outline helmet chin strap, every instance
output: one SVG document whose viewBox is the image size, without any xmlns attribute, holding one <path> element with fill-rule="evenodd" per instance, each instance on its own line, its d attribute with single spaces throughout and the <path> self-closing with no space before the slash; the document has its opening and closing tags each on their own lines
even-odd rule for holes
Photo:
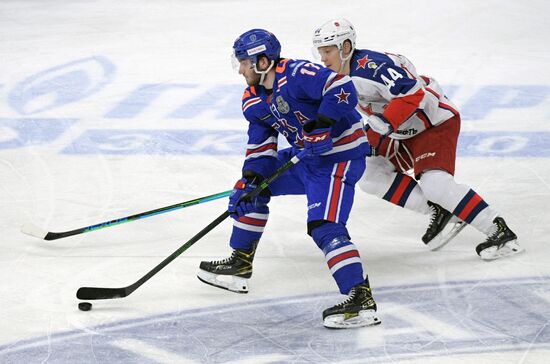
<svg viewBox="0 0 550 364">
<path fill-rule="evenodd" d="M 354 48 L 352 48 L 348 56 L 346 57 L 343 56 L 344 51 L 342 46 L 339 52 L 341 60 L 341 64 L 340 68 L 339 73 L 342 73 L 345 67 L 346 62 L 351 59 L 352 53 L 353 55 Z"/>
<path fill-rule="evenodd" d="M 274 61 L 272 59 L 271 62 L 268 68 L 264 71 L 259 71 L 257 68 L 257 64 L 254 64 L 254 70 L 256 73 L 261 75 L 260 82 L 259 80 L 259 85 L 264 86 L 263 83 L 265 81 L 265 77 L 270 70 L 271 70 L 274 65 Z"/>
</svg>

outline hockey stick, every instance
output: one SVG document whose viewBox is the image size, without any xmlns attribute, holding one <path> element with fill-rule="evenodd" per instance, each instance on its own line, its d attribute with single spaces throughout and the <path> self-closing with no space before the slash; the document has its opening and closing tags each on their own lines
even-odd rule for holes
<svg viewBox="0 0 550 364">
<path fill-rule="evenodd" d="M 232 190 L 228 190 L 223 192 L 171 205 L 121 218 L 89 226 L 62 232 L 49 232 L 31 223 L 24 224 L 21 228 L 21 232 L 45 240 L 54 240 L 93 231 L 133 221 L 191 206 L 229 196 Z"/>
<path fill-rule="evenodd" d="M 92 300 L 122 298 L 128 296 L 186 250 L 212 230 L 230 215 L 230 211 L 225 211 L 208 225 L 164 260 L 137 281 L 129 286 L 118 288 L 82 287 L 78 289 L 76 295 L 78 299 Z M 272 176 L 265 180 L 255 189 L 242 197 L 255 197 L 290 168 L 297 163 L 304 157 L 306 152 L 302 151 L 287 162 L 276 171 Z"/>
</svg>

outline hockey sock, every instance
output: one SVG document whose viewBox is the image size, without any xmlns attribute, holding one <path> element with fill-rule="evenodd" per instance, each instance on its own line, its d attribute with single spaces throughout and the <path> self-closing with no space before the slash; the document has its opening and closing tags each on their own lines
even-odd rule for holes
<svg viewBox="0 0 550 364">
<path fill-rule="evenodd" d="M 372 157 L 367 159 L 367 167 L 365 173 L 359 182 L 359 186 L 363 191 L 376 196 L 401 207 L 424 214 L 429 214 L 429 207 L 427 204 L 427 200 L 417 182 L 411 177 L 405 174 L 395 172 L 393 166 L 385 158 L 379 157 Z"/>
<path fill-rule="evenodd" d="M 267 222 L 269 214 L 269 210 L 268 206 L 263 206 L 258 213 L 253 213 L 245 215 L 234 221 L 232 233 L 230 240 L 230 244 L 231 248 L 245 250 L 249 251 L 253 249 L 255 243 L 260 240 Z"/>
<path fill-rule="evenodd" d="M 358 250 L 350 240 L 347 230 L 344 225 L 331 222 L 328 222 L 312 230 L 312 236 L 315 242 L 325 255 L 325 259 L 333 277 L 337 284 L 341 293 L 346 295 L 355 286 L 364 282 L 363 273 L 363 269 Z"/>
<path fill-rule="evenodd" d="M 402 207 L 424 214 L 428 214 L 429 208 L 427 200 L 417 182 L 410 176 L 400 173 L 392 173 L 393 180 L 386 193 L 381 197 L 385 200 Z"/>
<path fill-rule="evenodd" d="M 494 218 L 498 215 L 473 189 L 466 185 L 456 183 L 453 176 L 447 172 L 442 170 L 431 170 L 423 173 L 419 181 L 419 183 L 425 196 L 430 200 L 438 204 L 452 213 L 459 218 L 483 233 L 488 234 L 492 231 Z"/>
</svg>

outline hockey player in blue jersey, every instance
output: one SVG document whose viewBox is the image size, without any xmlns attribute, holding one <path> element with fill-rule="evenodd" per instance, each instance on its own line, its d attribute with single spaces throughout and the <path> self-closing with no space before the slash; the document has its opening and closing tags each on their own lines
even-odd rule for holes
<svg viewBox="0 0 550 364">
<path fill-rule="evenodd" d="M 448 99 L 435 79 L 418 74 L 414 65 L 405 56 L 355 48 L 356 32 L 351 23 L 343 18 L 326 22 L 313 33 L 313 44 L 323 63 L 333 70 L 350 76 L 356 88 L 359 100 L 357 108 L 365 116 L 368 140 L 380 157 L 369 158 L 369 169 L 359 183 L 362 189 L 395 204 L 419 212 L 432 214 L 431 223 L 422 239 L 432 250 L 440 248 L 462 227 L 449 222 L 455 221 L 467 223 L 488 236 L 485 241 L 477 245 L 476 252 L 483 260 L 491 260 L 518 253 L 523 250 L 517 242 L 517 236 L 509 229 L 504 220 L 483 198 L 467 185 L 459 184 L 454 180 L 457 141 L 460 129 L 460 115 L 453 103 Z M 446 225 L 453 227 L 449 232 L 445 232 Z M 410 170 L 414 179 L 405 173 Z"/>
<path fill-rule="evenodd" d="M 242 99 L 242 111 L 248 122 L 248 142 L 241 177 L 236 184 L 228 208 L 235 220 L 230 242 L 233 251 L 230 257 L 219 261 L 201 262 L 198 277 L 202 282 L 240 293 L 248 292 L 248 280 L 251 276 L 254 254 L 267 222 L 269 213 L 268 203 L 273 195 L 306 194 L 308 207 L 307 231 L 324 254 L 328 266 L 342 294 L 349 295 L 348 299 L 322 312 L 325 327 L 342 328 L 366 326 L 381 323 L 376 316 L 376 305 L 371 293 L 368 277 L 364 273 L 358 250 L 352 242 L 346 226 L 353 202 L 355 184 L 365 171 L 365 156 L 370 152 L 360 115 L 355 109 L 357 102 L 356 93 L 350 78 L 308 61 L 280 58 L 280 42 L 272 33 L 261 29 L 253 29 L 239 36 L 233 46 L 235 63 L 248 85 Z M 252 201 L 240 198 L 304 148 L 308 156 L 284 174 L 265 191 Z M 277 143 L 279 133 L 285 137 L 291 147 L 279 151 Z"/>
</svg>

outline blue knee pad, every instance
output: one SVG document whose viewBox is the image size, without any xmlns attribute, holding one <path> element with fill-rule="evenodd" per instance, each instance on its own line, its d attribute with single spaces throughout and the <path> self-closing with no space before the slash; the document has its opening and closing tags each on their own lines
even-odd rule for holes
<svg viewBox="0 0 550 364">
<path fill-rule="evenodd" d="M 345 226 L 341 224 L 331 222 L 327 222 L 312 230 L 311 234 L 313 239 L 319 248 L 323 251 L 325 255 L 329 252 L 340 247 L 340 246 L 347 245 L 350 241 L 350 237 L 347 230 Z"/>
</svg>

